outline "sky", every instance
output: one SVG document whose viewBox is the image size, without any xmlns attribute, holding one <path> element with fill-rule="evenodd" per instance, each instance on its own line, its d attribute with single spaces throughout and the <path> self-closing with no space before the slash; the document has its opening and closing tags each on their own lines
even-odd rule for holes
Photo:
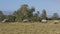
<svg viewBox="0 0 60 34">
<path fill-rule="evenodd" d="M 20 8 L 22 4 L 26 4 L 30 6 L 28 7 L 34 6 L 36 10 L 36 11 L 40 11 L 40 14 L 44 8 L 45 10 L 46 8 L 46 11 L 48 15 L 52 15 L 52 14 L 57 12 L 60 16 L 59 12 L 60 14 L 60 0 L 0 0 L 0 10 L 4 11 L 8 11 L 12 12 L 19 9 Z"/>
</svg>

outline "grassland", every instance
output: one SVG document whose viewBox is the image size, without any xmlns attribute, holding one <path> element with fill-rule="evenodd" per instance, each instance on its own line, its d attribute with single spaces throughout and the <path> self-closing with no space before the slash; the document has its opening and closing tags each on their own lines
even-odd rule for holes
<svg viewBox="0 0 60 34">
<path fill-rule="evenodd" d="M 41 23 L 37 22 L 33 23 L 17 23 L 19 22 L 11 23 L 0 23 L 0 34 L 60 34 L 60 22 L 59 24 L 55 24 L 51 21 L 52 22 L 45 23 Z"/>
</svg>

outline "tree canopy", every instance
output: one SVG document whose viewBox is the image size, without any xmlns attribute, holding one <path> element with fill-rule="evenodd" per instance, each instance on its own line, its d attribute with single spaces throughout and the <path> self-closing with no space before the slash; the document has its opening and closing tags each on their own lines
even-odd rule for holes
<svg viewBox="0 0 60 34">
<path fill-rule="evenodd" d="M 0 21 L 2 21 L 4 19 L 9 19 L 9 21 L 16 21 L 21 22 L 25 19 L 32 21 L 41 21 L 43 19 L 49 19 L 48 17 L 47 16 L 46 9 L 44 9 L 42 10 L 42 14 L 40 14 L 40 11 L 36 11 L 34 6 L 29 7 L 27 4 L 23 4 L 23 6 L 22 4 L 20 8 L 19 6 L 19 9 L 15 11 L 14 12 L 12 15 L 4 15 L 2 11 L 0 11 Z M 59 17 L 58 13 L 54 13 L 52 17 L 50 19 L 54 19 L 56 19 L 54 20 L 59 19 Z M 35 12 L 35 13 L 34 14 L 34 12 Z"/>
</svg>

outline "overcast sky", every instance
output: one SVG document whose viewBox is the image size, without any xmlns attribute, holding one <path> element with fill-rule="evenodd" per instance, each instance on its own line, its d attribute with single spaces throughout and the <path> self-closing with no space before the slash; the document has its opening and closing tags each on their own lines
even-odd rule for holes
<svg viewBox="0 0 60 34">
<path fill-rule="evenodd" d="M 5 11 L 14 11 L 18 9 L 19 9 L 19 7 L 23 4 L 28 4 L 30 6 L 34 6 L 36 8 L 36 12 L 37 10 L 41 12 L 42 12 L 43 9 L 46 9 L 48 15 L 52 14 L 56 12 L 59 14 L 60 12 L 60 0 L 0 0 L 0 10 Z"/>
</svg>

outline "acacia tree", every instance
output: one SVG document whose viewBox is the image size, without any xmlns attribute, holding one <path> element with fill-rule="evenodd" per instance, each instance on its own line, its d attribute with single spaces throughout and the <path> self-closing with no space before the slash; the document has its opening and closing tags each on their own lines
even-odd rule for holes
<svg viewBox="0 0 60 34">
<path fill-rule="evenodd" d="M 59 19 L 59 17 L 58 13 L 54 13 L 52 17 L 52 19 L 56 19 L 55 20 Z"/>
<path fill-rule="evenodd" d="M 19 8 L 16 12 L 15 10 L 14 14 L 16 17 L 17 22 L 18 21 L 22 21 L 24 19 L 28 19 L 32 18 L 33 14 L 33 11 L 36 9 L 32 7 L 33 8 L 29 8 L 28 5 L 24 4 L 20 7 L 22 8 Z"/>
<path fill-rule="evenodd" d="M 30 10 L 27 12 L 27 15 L 28 19 L 32 20 L 33 14 L 34 11 L 35 13 L 35 9 L 36 8 L 32 7 L 28 9 Z"/>
<path fill-rule="evenodd" d="M 0 11 L 0 21 L 1 21 L 5 18 L 3 13 L 4 12 Z"/>
<path fill-rule="evenodd" d="M 47 18 L 46 11 L 44 8 L 41 15 L 41 19 L 46 19 Z"/>
<path fill-rule="evenodd" d="M 15 22 L 15 19 L 16 17 L 12 15 L 4 15 L 6 16 L 5 19 L 8 19 L 8 22 Z"/>
<path fill-rule="evenodd" d="M 15 21 L 22 21 L 23 17 L 23 14 L 19 11 L 14 11 L 13 15 L 16 17 Z"/>
<path fill-rule="evenodd" d="M 40 12 L 38 10 L 34 15 L 33 19 L 34 17 L 34 21 L 40 21 L 40 15 L 39 17 Z"/>
</svg>

